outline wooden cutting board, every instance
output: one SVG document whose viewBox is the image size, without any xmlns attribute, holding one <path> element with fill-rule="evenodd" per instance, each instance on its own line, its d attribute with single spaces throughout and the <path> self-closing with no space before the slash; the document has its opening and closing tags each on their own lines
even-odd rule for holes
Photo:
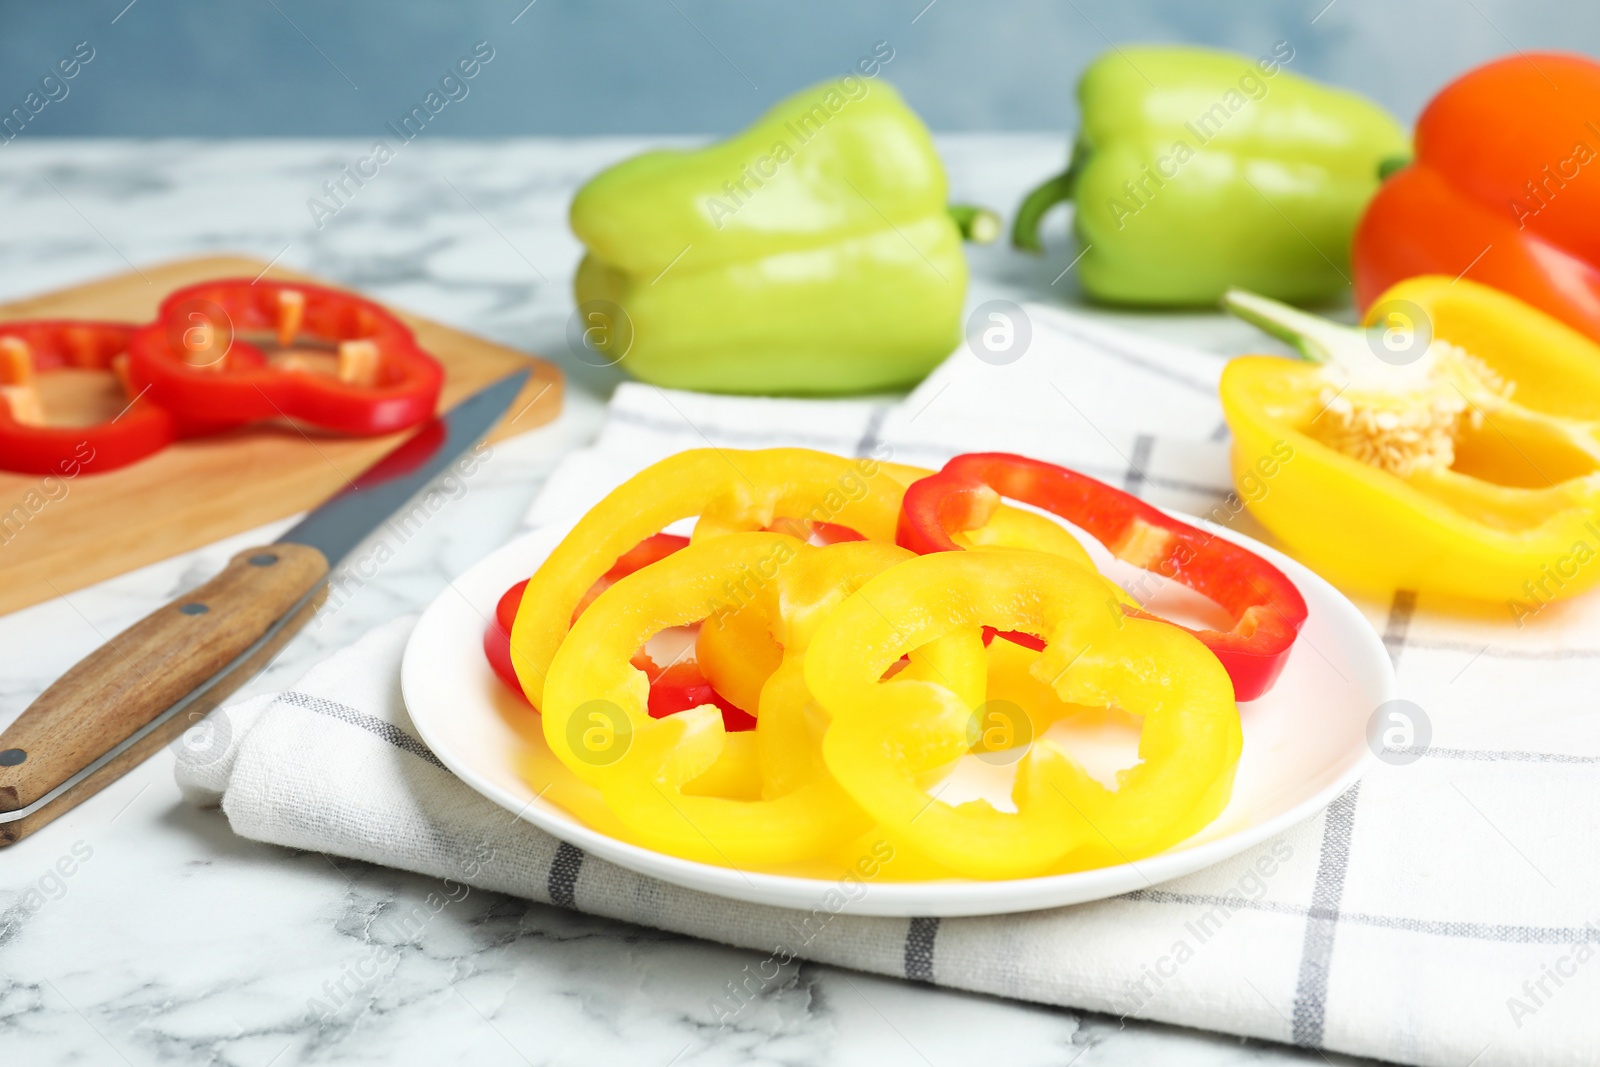
<svg viewBox="0 0 1600 1067">
<path fill-rule="evenodd" d="M 313 507 L 346 484 L 345 472 L 356 473 L 393 447 L 405 434 L 364 439 L 304 434 L 289 426 L 266 425 L 178 443 L 151 457 L 116 471 L 64 479 L 0 472 L 0 615 Z M 327 283 L 249 258 L 210 257 L 177 261 L 0 306 L 0 321 L 31 318 L 80 318 L 143 322 L 153 319 L 159 302 L 173 289 L 215 277 L 258 277 Z M 395 309 L 447 373 L 440 409 L 449 407 L 486 384 L 516 370 L 529 368 L 531 380 L 490 437 L 497 440 L 550 422 L 561 410 L 564 376 L 549 362 Z"/>
</svg>

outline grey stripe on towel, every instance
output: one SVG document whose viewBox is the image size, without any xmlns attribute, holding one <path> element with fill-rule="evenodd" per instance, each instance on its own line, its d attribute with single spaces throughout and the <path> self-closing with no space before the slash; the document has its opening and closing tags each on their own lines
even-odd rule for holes
<svg viewBox="0 0 1600 1067">
<path fill-rule="evenodd" d="M 904 970 L 906 978 L 919 981 L 934 982 L 934 947 L 941 920 L 935 917 L 915 917 L 910 920 L 904 948 Z"/>
<path fill-rule="evenodd" d="M 438 757 L 419 740 L 388 721 L 369 715 L 347 705 L 295 691 L 281 693 L 277 700 L 352 724 L 441 769 L 446 769 Z"/>
<path fill-rule="evenodd" d="M 1349 857 L 1356 802 L 1359 794 L 1359 782 L 1333 802 L 1327 811 L 1320 859 L 1312 894 L 1312 903 L 1306 926 L 1292 1017 L 1292 1042 L 1300 1047 L 1320 1048 L 1323 1043 L 1328 979 Z"/>
<path fill-rule="evenodd" d="M 564 841 L 559 844 L 551 865 L 547 880 L 547 891 L 552 904 L 570 908 L 575 907 L 575 892 L 576 884 L 585 856 L 582 850 Z"/>
</svg>

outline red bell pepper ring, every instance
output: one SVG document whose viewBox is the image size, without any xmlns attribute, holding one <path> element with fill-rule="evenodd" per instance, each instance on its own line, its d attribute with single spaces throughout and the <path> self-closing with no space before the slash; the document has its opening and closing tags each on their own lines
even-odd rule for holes
<svg viewBox="0 0 1600 1067">
<path fill-rule="evenodd" d="M 161 305 L 157 322 L 139 329 L 130 340 L 130 374 L 136 390 L 148 387 L 152 400 L 175 414 L 184 429 L 208 430 L 276 418 L 289 418 L 332 431 L 355 435 L 383 434 L 416 426 L 434 415 L 444 378 L 440 365 L 419 347 L 410 330 L 380 305 L 345 292 L 308 284 L 223 278 L 173 291 Z M 261 347 L 240 334 L 272 334 L 282 349 L 303 339 L 337 357 L 337 375 L 319 372 L 301 355 L 272 360 Z"/>
<path fill-rule="evenodd" d="M 483 649 L 489 665 L 500 680 L 514 693 L 521 697 L 522 689 L 516 675 L 511 657 L 510 640 L 510 630 L 527 584 L 526 578 L 508 588 L 498 601 L 494 615 L 485 628 L 483 636 Z"/>
<path fill-rule="evenodd" d="M 599 595 L 622 578 L 658 561 L 688 545 L 689 537 L 664 533 L 658 533 L 645 538 L 618 558 L 617 562 L 587 591 L 574 610 L 572 617 L 574 621 Z M 514 619 L 515 611 L 507 619 Z M 508 620 L 507 631 L 511 627 Z"/>
<path fill-rule="evenodd" d="M 867 540 L 865 536 L 852 528 L 839 524 L 819 520 L 812 523 L 812 532 L 811 541 L 824 545 Z"/>
<path fill-rule="evenodd" d="M 661 669 L 643 650 L 635 655 L 632 665 L 645 672 L 651 683 L 647 708 L 651 717 L 660 718 L 706 704 L 716 705 L 723 714 L 725 729 L 731 732 L 754 729 L 756 718 L 722 698 L 693 661 L 679 661 Z M 510 631 L 528 582 L 524 580 L 509 588 L 497 603 L 495 617 L 485 629 L 483 641 L 484 653 L 496 675 L 516 694 L 523 695 L 511 660 Z M 660 532 L 644 540 L 624 554 L 588 592 L 573 613 L 575 619 L 604 590 L 622 578 L 688 545 L 688 538 Z"/>
<path fill-rule="evenodd" d="M 906 490 L 897 529 L 897 543 L 919 553 L 960 550 L 951 534 L 982 527 L 1004 496 L 1043 508 L 1090 533 L 1120 559 L 1178 582 L 1220 604 L 1237 622 L 1231 631 L 1185 628 L 1213 652 L 1232 678 L 1237 701 L 1254 700 L 1268 691 L 1279 676 L 1307 614 L 1306 602 L 1289 578 L 1269 562 L 1230 541 L 1177 520 L 1128 493 L 1058 465 L 1007 453 L 972 453 L 954 457 L 937 473 L 914 483 Z M 1124 606 L 1126 614 L 1144 618 L 1156 617 Z"/>
<path fill-rule="evenodd" d="M 756 725 L 756 717 L 726 701 L 693 661 L 678 661 L 661 670 L 647 657 L 643 657 L 649 665 L 644 668 L 651 681 L 647 710 L 651 718 L 660 718 L 696 707 L 709 704 L 718 707 L 723 717 L 725 732 L 751 731 Z"/>
<path fill-rule="evenodd" d="M 65 477 L 117 469 L 159 451 L 174 440 L 177 432 L 171 415 L 146 397 L 135 395 L 120 412 L 105 421 L 85 427 L 48 423 L 35 386 L 35 376 L 63 370 L 86 370 L 117 374 L 135 326 L 118 323 L 54 320 L 0 323 L 0 470 Z"/>
</svg>

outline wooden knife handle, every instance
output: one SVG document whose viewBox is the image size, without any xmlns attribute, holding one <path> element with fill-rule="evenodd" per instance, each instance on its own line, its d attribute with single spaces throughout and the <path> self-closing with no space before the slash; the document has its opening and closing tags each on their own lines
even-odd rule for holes
<svg viewBox="0 0 1600 1067">
<path fill-rule="evenodd" d="M 219 576 L 145 617 L 86 656 L 46 689 L 0 737 L 0 813 L 26 807 L 160 714 L 243 653 L 328 575 L 328 562 L 316 548 L 290 543 L 279 543 L 238 552 Z M 36 815 L 11 823 L 0 823 L 0 845 L 16 839 L 20 823 L 35 829 Z M 250 676 L 234 670 L 225 681 L 235 689 Z M 113 779 L 98 772 L 90 778 L 96 790 Z M 52 800 L 45 810 L 71 807 Z M 310 613 L 300 612 L 295 621 L 302 625 Z M 222 694 L 209 692 L 212 703 Z"/>
</svg>

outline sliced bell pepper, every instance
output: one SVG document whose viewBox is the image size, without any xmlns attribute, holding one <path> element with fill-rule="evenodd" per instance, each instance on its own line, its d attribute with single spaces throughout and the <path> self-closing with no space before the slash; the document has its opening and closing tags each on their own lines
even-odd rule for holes
<svg viewBox="0 0 1600 1067">
<path fill-rule="evenodd" d="M 662 669 L 642 650 L 632 659 L 635 666 L 645 671 L 650 680 L 649 714 L 657 718 L 709 703 L 723 712 L 725 728 L 732 733 L 754 729 L 754 716 L 729 702 L 718 693 L 693 660 L 677 661 Z M 525 700 L 511 661 L 510 631 L 527 585 L 526 579 L 510 587 L 497 603 L 495 614 L 485 627 L 483 643 L 487 660 L 498 677 L 520 698 Z M 647 538 L 628 552 L 589 590 L 573 614 L 575 620 L 595 597 L 618 580 L 690 543 L 686 537 L 662 533 Z"/>
<path fill-rule="evenodd" d="M 615 583 L 579 618 L 551 664 L 545 689 L 544 736 L 550 750 L 580 778 L 595 785 L 634 838 L 673 855 L 732 866 L 780 864 L 826 854 L 871 823 L 820 764 L 807 767 L 794 751 L 779 754 L 794 763 L 785 788 L 775 789 L 763 774 L 763 800 L 690 794 L 685 788 L 722 757 L 729 740 L 712 708 L 700 707 L 658 721 L 643 714 L 643 674 L 629 664 L 628 655 L 664 628 L 686 625 L 744 602 L 746 588 L 734 584 L 753 572 L 763 576 L 753 595 L 774 597 L 782 607 L 789 662 L 803 655 L 808 635 L 861 578 L 903 559 L 906 554 L 878 541 L 814 548 L 782 534 L 744 533 L 704 540 Z M 905 650 L 917 654 L 905 674 L 943 692 L 948 684 L 962 701 L 981 698 L 987 667 L 975 627 L 967 627 Z M 815 748 L 800 719 L 805 701 L 785 690 L 774 718 L 789 745 Z M 755 741 L 761 751 L 771 701 L 764 692 Z"/>
<path fill-rule="evenodd" d="M 1358 303 L 1370 308 L 1382 292 L 1406 279 L 1423 275 L 1462 276 L 1510 293 L 1594 339 L 1600 340 L 1600 155 L 1600 62 L 1575 53 L 1517 52 L 1474 69 L 1445 87 L 1422 111 L 1415 130 L 1416 161 L 1388 177 L 1370 203 L 1355 233 L 1352 262 Z"/>
<path fill-rule="evenodd" d="M 541 742 L 521 746 L 516 757 L 521 774 L 538 796 L 545 796 L 593 828 L 610 837 L 636 844 L 643 844 L 615 814 L 600 790 L 576 775 Z M 722 797 L 735 800 L 753 800 L 761 798 L 761 785 L 752 732 L 727 735 L 724 751 L 709 769 L 682 788 L 686 795 Z"/>
<path fill-rule="evenodd" d="M 827 723 L 826 712 L 814 700 L 804 680 L 804 657 L 817 629 L 832 611 L 874 576 L 913 556 L 909 551 L 883 541 L 862 541 L 820 547 L 803 553 L 764 592 L 758 603 L 767 609 L 761 614 L 773 641 L 781 650 L 781 662 L 762 686 L 759 699 L 758 754 L 765 796 L 778 796 L 809 783 L 830 777 L 821 755 L 819 741 Z M 909 653 L 897 677 L 929 681 L 950 690 L 963 702 L 973 707 L 982 702 L 986 660 L 975 633 L 954 634 Z M 752 614 L 748 607 L 738 614 Z"/>
<path fill-rule="evenodd" d="M 660 532 L 645 538 L 618 558 L 611 568 L 592 585 L 575 608 L 573 614 L 574 620 L 603 591 L 618 580 L 675 552 L 688 545 L 689 541 L 687 537 Z M 510 630 L 510 619 L 505 627 Z"/>
<path fill-rule="evenodd" d="M 696 659 L 711 684 L 737 707 L 751 711 L 758 709 L 764 685 L 783 662 L 783 649 L 772 636 L 768 603 L 754 601 L 734 611 L 722 613 L 702 624 L 696 635 Z"/>
<path fill-rule="evenodd" d="M 493 617 L 486 623 L 483 635 L 483 647 L 486 660 L 497 677 L 520 697 L 522 693 L 511 658 L 510 629 L 523 596 L 527 583 L 526 578 L 508 588 L 498 600 Z"/>
<path fill-rule="evenodd" d="M 6 322 L 0 325 L 0 470 L 64 477 L 114 470 L 159 451 L 176 438 L 173 417 L 137 390 L 128 391 L 124 373 L 129 340 L 136 327 L 120 323 L 56 320 Z M 38 388 L 38 377 L 64 371 L 103 372 L 111 384 L 122 383 L 115 390 L 119 412 L 93 425 L 70 425 L 51 422 Z"/>
<path fill-rule="evenodd" d="M 661 668 L 651 662 L 647 672 L 651 685 L 647 710 L 652 717 L 660 718 L 696 707 L 710 705 L 722 713 L 725 730 L 731 733 L 752 731 L 757 723 L 755 717 L 730 702 L 717 691 L 694 661 L 684 659 Z"/>
<path fill-rule="evenodd" d="M 853 460 L 804 449 L 733 450 L 707 448 L 680 452 L 642 471 L 611 492 L 576 524 L 532 577 L 512 629 L 513 660 L 525 695 L 540 709 L 546 671 L 567 634 L 573 611 L 588 589 L 633 545 L 679 520 L 696 516 L 720 532 L 763 530 L 780 519 L 837 522 L 876 540 L 892 540 L 901 490 L 875 460 Z M 741 603 L 753 598 L 757 580 L 770 580 L 771 575 L 748 574 L 733 584 Z"/>
<path fill-rule="evenodd" d="M 715 708 L 700 707 L 658 720 L 646 714 L 647 680 L 629 661 L 634 651 L 663 629 L 691 624 L 730 604 L 729 590 L 753 572 L 769 583 L 807 547 L 784 534 L 749 533 L 704 540 L 614 584 L 578 619 L 550 665 L 544 695 L 542 726 L 549 749 L 580 778 L 598 787 L 617 817 L 652 848 L 697 860 L 733 866 L 782 863 L 817 855 L 869 825 L 864 815 L 832 779 L 817 780 L 775 799 L 754 801 L 687 795 L 682 787 L 713 766 L 728 739 Z"/>
<path fill-rule="evenodd" d="M 783 658 L 783 649 L 771 635 L 772 620 L 767 617 L 768 606 L 754 602 L 700 629 L 697 638 L 697 659 L 709 679 L 736 707 L 755 709 L 764 683 L 778 668 Z M 960 547 L 993 546 L 1028 548 L 1055 553 L 1094 570 L 1094 564 L 1082 544 L 1060 525 L 1035 513 L 1001 504 L 982 528 L 953 534 Z M 813 541 L 836 543 L 845 539 L 862 539 L 855 531 L 830 523 L 812 523 L 809 528 L 786 530 L 796 537 L 808 533 Z M 885 462 L 881 469 L 903 487 L 934 473 L 926 469 Z M 702 519 L 695 529 L 696 538 L 729 531 L 710 519 Z M 1037 641 L 1026 635 L 1011 634 L 1006 637 L 1037 649 Z M 1134 608 L 1138 605 L 1113 585 L 1107 583 Z M 995 636 L 991 629 L 984 634 L 985 644 Z"/>
<path fill-rule="evenodd" d="M 866 540 L 865 536 L 847 526 L 823 521 L 813 522 L 812 531 L 812 539 L 818 543 L 825 545 L 848 542 Z"/>
<path fill-rule="evenodd" d="M 832 718 L 823 742 L 825 764 L 845 790 L 883 826 L 955 873 L 978 878 L 1026 877 L 1104 850 L 1129 862 L 1182 841 L 1217 816 L 1228 799 L 1243 737 L 1230 681 L 1215 657 L 1190 634 L 1163 622 L 1127 616 L 1096 574 L 1060 558 L 1031 550 L 980 550 L 919 555 L 877 575 L 823 619 L 805 657 L 805 683 Z M 1016 812 L 1002 812 L 983 799 L 953 806 L 928 793 L 922 770 L 955 761 L 971 747 L 970 727 L 976 708 L 951 689 L 922 678 L 883 675 L 907 652 L 981 625 L 1041 635 L 1046 647 L 1029 671 L 1067 703 L 1118 707 L 1143 719 L 1138 765 L 1119 772 L 1116 790 L 1105 789 L 1049 739 L 1039 738 L 1020 759 L 1012 796 Z"/>
<path fill-rule="evenodd" d="M 1173 518 L 1133 496 L 1084 475 L 1050 463 L 1004 453 L 970 453 L 952 458 L 939 473 L 913 484 L 905 493 L 897 542 L 919 553 L 955 551 L 961 547 L 954 539 L 956 532 L 980 530 L 997 511 L 1002 495 L 1043 508 L 1087 531 L 1124 562 L 1175 580 L 1218 603 L 1236 619 L 1232 630 L 1186 629 L 1215 654 L 1231 676 L 1238 701 L 1254 700 L 1266 692 L 1280 675 L 1308 611 L 1300 592 L 1278 568 L 1238 545 Z M 1118 608 L 1133 617 L 1155 618 L 1125 601 Z"/>
<path fill-rule="evenodd" d="M 1232 293 L 1225 302 L 1231 311 L 1298 347 L 1307 360 L 1248 355 L 1229 362 L 1221 379 L 1221 401 L 1234 438 L 1234 477 L 1252 514 L 1303 559 L 1335 582 L 1378 595 L 1401 589 L 1504 602 L 1517 622 L 1549 602 L 1583 591 L 1600 581 L 1600 431 L 1600 344 L 1512 296 L 1464 278 L 1432 276 L 1410 279 L 1385 292 L 1368 313 L 1372 332 L 1341 326 L 1247 293 Z M 1376 322 L 1397 302 L 1421 323 Z"/>
<path fill-rule="evenodd" d="M 444 379 L 441 366 L 418 346 L 409 328 L 379 305 L 348 293 L 307 284 L 245 279 L 221 279 L 179 289 L 163 300 L 156 323 L 138 329 L 129 342 L 131 383 L 187 426 L 210 428 L 285 417 L 341 433 L 363 435 L 390 433 L 420 424 L 433 416 Z M 276 360 L 243 335 L 272 335 L 279 347 L 304 346 Z M 312 347 L 325 349 L 326 372 L 309 352 Z"/>
</svg>

